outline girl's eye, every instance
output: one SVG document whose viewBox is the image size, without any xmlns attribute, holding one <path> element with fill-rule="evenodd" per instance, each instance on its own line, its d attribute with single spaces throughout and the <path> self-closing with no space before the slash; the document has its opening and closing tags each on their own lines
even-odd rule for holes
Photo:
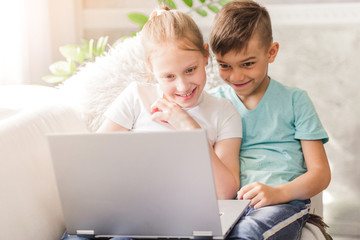
<svg viewBox="0 0 360 240">
<path fill-rule="evenodd" d="M 163 77 L 164 78 L 169 80 L 174 78 L 174 75 L 172 74 L 170 74 Z"/>
<path fill-rule="evenodd" d="M 193 67 L 188 69 L 187 68 L 186 73 L 193 73 L 196 69 L 196 67 Z"/>
</svg>

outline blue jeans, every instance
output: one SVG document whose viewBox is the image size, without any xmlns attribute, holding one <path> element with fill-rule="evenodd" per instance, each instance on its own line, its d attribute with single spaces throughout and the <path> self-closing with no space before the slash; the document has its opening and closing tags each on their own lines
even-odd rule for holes
<svg viewBox="0 0 360 240">
<path fill-rule="evenodd" d="M 296 200 L 288 203 L 264 207 L 256 210 L 249 206 L 243 215 L 228 236 L 226 240 L 259 240 L 263 239 L 274 240 L 295 240 L 300 239 L 301 235 L 302 229 L 309 217 L 310 200 Z M 65 233 L 61 240 L 88 240 L 88 238 L 73 236 L 69 236 Z M 113 240 L 129 240 L 129 238 L 110 238 Z"/>
<path fill-rule="evenodd" d="M 256 209 L 249 207 L 230 233 L 227 238 L 227 240 L 258 240 L 262 239 L 277 240 L 283 239 L 284 240 L 295 240 L 300 239 L 301 235 L 302 229 L 309 217 L 310 200 L 296 200 L 288 203 L 263 207 L 264 208 Z"/>
</svg>

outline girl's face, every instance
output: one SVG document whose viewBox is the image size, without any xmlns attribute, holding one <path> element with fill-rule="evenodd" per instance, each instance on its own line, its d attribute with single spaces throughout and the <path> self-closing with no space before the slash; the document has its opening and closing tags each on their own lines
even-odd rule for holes
<svg viewBox="0 0 360 240">
<path fill-rule="evenodd" d="M 193 107 L 197 102 L 204 88 L 206 81 L 206 77 L 205 66 L 207 65 L 208 55 L 204 56 L 200 51 L 193 51 L 180 49 L 172 44 L 165 44 L 159 47 L 159 50 L 153 52 L 150 59 L 152 71 L 158 81 L 160 87 L 168 101 L 173 102 L 184 108 Z"/>
</svg>

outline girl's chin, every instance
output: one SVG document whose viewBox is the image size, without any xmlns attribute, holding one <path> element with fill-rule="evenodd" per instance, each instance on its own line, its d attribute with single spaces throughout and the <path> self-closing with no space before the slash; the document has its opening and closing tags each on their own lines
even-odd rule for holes
<svg viewBox="0 0 360 240">
<path fill-rule="evenodd" d="M 180 107 L 185 108 L 190 108 L 196 105 L 196 100 L 195 102 L 193 101 L 184 101 L 186 102 L 182 101 L 176 101 L 176 102 Z"/>
</svg>

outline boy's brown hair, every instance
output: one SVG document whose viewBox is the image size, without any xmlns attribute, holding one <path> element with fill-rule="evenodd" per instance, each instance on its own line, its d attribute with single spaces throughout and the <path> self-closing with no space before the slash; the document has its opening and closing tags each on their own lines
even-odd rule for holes
<svg viewBox="0 0 360 240">
<path fill-rule="evenodd" d="M 236 0 L 225 5 L 216 15 L 210 35 L 210 45 L 213 52 L 222 56 L 231 51 L 241 52 L 244 49 L 246 49 L 250 38 L 256 34 L 260 37 L 263 47 L 269 47 L 272 42 L 272 35 L 271 20 L 268 12 L 266 8 L 251 0 Z"/>
</svg>

